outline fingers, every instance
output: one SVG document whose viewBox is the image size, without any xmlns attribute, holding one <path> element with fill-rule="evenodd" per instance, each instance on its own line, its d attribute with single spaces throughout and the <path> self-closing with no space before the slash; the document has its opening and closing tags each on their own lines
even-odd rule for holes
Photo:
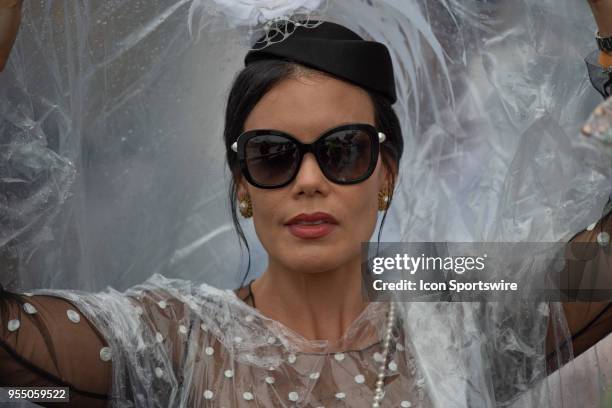
<svg viewBox="0 0 612 408">
<path fill-rule="evenodd" d="M 21 19 L 21 12 L 22 0 L 0 0 L 0 72 L 4 70 L 4 69 L 17 35 Z"/>
</svg>

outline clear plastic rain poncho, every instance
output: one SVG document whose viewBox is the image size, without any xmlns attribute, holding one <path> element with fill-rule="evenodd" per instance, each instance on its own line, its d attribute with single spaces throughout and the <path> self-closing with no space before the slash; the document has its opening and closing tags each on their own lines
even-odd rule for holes
<svg viewBox="0 0 612 408">
<path fill-rule="evenodd" d="M 395 108 L 403 127 L 405 146 L 398 183 L 381 241 L 421 241 L 564 242 L 600 218 L 611 190 L 612 149 L 596 137 L 584 138 L 578 131 L 601 98 L 592 88 L 583 59 L 594 50 L 593 23 L 586 2 L 571 0 L 426 0 L 259 1 L 121 0 L 101 2 L 25 1 L 23 25 L 6 71 L 0 77 L 0 244 L 3 268 L 0 282 L 10 289 L 53 288 L 41 292 L 68 299 L 77 310 L 67 316 L 73 322 L 82 314 L 98 329 L 106 344 L 98 359 L 112 363 L 112 384 L 109 399 L 117 407 L 232 406 L 371 406 L 385 305 L 373 302 L 353 324 L 336 350 L 323 341 L 308 341 L 242 302 L 232 290 L 264 270 L 267 256 L 257 242 L 251 222 L 243 222 L 251 245 L 251 270 L 245 278 L 247 257 L 233 231 L 227 199 L 229 180 L 222 137 L 224 100 L 253 38 L 263 33 L 263 23 L 296 12 L 341 23 L 364 37 L 387 43 L 393 59 L 399 96 Z M 400 303 L 394 344 L 383 406 L 487 407 L 492 406 L 583 406 L 581 382 L 547 376 L 543 345 L 548 319 L 567 337 L 560 308 L 532 304 L 519 308 L 491 302 L 485 310 L 473 303 Z M 592 375 L 588 385 L 602 393 L 593 397 L 601 404 L 605 380 Z"/>
</svg>

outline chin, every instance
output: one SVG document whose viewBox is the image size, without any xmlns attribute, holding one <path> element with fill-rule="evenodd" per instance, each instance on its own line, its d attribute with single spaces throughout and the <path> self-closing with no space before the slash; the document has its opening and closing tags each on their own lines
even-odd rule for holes
<svg viewBox="0 0 612 408">
<path fill-rule="evenodd" d="M 316 273 L 334 269 L 348 262 L 350 260 L 345 258 L 348 251 L 346 247 L 328 244 L 319 246 L 293 245 L 289 248 L 283 249 L 283 257 L 286 265 L 292 269 L 310 273 Z"/>
<path fill-rule="evenodd" d="M 319 274 L 324 274 L 333 269 L 338 267 L 339 265 L 335 263 L 307 264 L 297 264 L 293 263 L 295 264 L 290 265 L 291 269 L 296 272 L 302 274 L 314 275 Z"/>
</svg>

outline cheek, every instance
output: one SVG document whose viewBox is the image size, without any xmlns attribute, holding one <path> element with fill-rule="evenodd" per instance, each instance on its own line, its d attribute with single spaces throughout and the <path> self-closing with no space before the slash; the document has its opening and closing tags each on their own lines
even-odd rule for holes
<svg viewBox="0 0 612 408">
<path fill-rule="evenodd" d="M 277 231 L 274 231 L 278 228 L 280 220 L 277 218 L 279 213 L 281 213 L 279 203 L 283 202 L 284 198 L 272 193 L 257 195 L 251 195 L 251 197 L 253 208 L 253 221 L 256 233 L 258 237 L 264 246 Z"/>
<path fill-rule="evenodd" d="M 348 197 L 343 200 L 347 219 L 347 228 L 354 237 L 358 238 L 359 242 L 365 241 L 369 240 L 376 226 L 378 209 L 378 190 L 374 182 L 372 185 L 362 191 L 358 194 Z"/>
<path fill-rule="evenodd" d="M 377 223 L 378 217 L 378 193 L 383 189 L 384 179 L 383 168 L 380 155 L 377 166 L 370 178 L 361 184 L 357 185 L 360 191 L 355 191 L 354 197 L 348 197 L 345 201 L 351 212 L 354 219 L 359 220 L 357 229 L 358 228 L 360 232 L 359 236 L 362 242 L 369 240 L 373 233 Z"/>
</svg>

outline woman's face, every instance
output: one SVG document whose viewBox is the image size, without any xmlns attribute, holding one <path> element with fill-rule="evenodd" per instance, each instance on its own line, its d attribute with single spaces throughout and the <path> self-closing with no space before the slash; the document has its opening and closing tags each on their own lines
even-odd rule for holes
<svg viewBox="0 0 612 408">
<path fill-rule="evenodd" d="M 334 184 L 325 177 L 312 154 L 308 153 L 304 157 L 296 178 L 287 186 L 275 189 L 262 189 L 255 187 L 242 178 L 238 183 L 238 196 L 240 200 L 248 194 L 252 202 L 254 226 L 259 239 L 269 255 L 270 263 L 291 270 L 316 273 L 340 267 L 360 257 L 361 242 L 369 241 L 376 225 L 378 206 L 378 192 L 387 186 L 387 173 L 379 157 L 375 171 L 366 181 L 351 185 Z M 302 142 L 311 143 L 327 130 L 347 123 L 364 123 L 375 125 L 374 106 L 367 92 L 359 87 L 323 74 L 311 74 L 306 76 L 285 79 L 272 88 L 257 104 L 245 121 L 244 131 L 259 129 L 276 129 L 289 133 Z M 320 212 L 332 215 L 336 223 L 323 227 L 287 225 L 290 220 L 300 214 L 310 214 Z"/>
</svg>

